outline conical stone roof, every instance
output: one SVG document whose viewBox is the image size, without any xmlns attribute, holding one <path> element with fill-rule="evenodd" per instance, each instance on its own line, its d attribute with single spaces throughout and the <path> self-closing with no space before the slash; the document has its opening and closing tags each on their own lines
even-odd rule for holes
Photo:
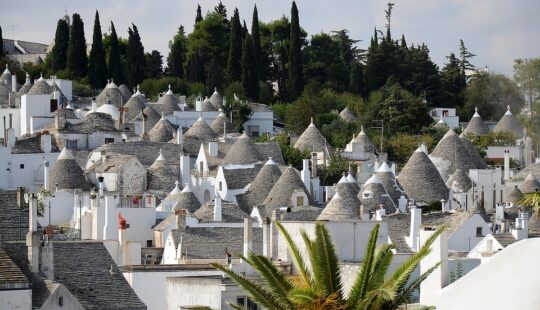
<svg viewBox="0 0 540 310">
<path fill-rule="evenodd" d="M 61 189 L 75 189 L 90 190 L 90 183 L 87 181 L 82 169 L 78 164 L 72 152 L 68 149 L 64 147 L 64 148 L 57 159 L 50 172 L 48 190 L 53 192 L 56 188 Z"/>
<path fill-rule="evenodd" d="M 448 200 L 449 192 L 441 176 L 433 163 L 422 149 L 420 146 L 411 156 L 406 164 L 401 171 L 397 178 L 400 183 L 403 187 L 408 197 L 418 202 L 430 203 L 434 201 L 443 199 Z"/>
<path fill-rule="evenodd" d="M 183 209 L 189 210 L 187 211 L 192 214 L 196 212 L 201 206 L 200 202 L 192 191 L 190 185 L 186 184 L 184 188 L 181 192 L 174 207 L 174 210 Z"/>
<path fill-rule="evenodd" d="M 375 152 L 375 146 L 364 131 L 363 126 L 361 126 L 361 130 L 359 134 L 352 140 L 355 142 L 360 143 L 364 145 L 364 152 Z"/>
<path fill-rule="evenodd" d="M 267 214 L 270 215 L 273 210 L 277 208 L 282 207 L 292 206 L 292 202 L 291 199 L 292 195 L 295 190 L 300 190 L 306 193 L 309 201 L 308 202 L 309 205 L 313 205 L 313 201 L 309 193 L 300 177 L 299 173 L 296 169 L 292 167 L 288 167 L 283 173 L 279 179 L 272 188 L 270 192 L 265 200 L 263 204 L 267 209 Z"/>
<path fill-rule="evenodd" d="M 448 179 L 449 175 L 453 174 L 458 166 L 467 171 L 470 169 L 482 169 L 482 166 L 477 166 L 474 159 L 470 155 L 471 152 L 476 152 L 476 149 L 468 149 L 456 133 L 450 128 L 443 138 L 439 142 L 429 157 L 434 164 L 444 180 Z"/>
<path fill-rule="evenodd" d="M 257 149 L 254 144 L 248 136 L 245 133 L 236 140 L 227 153 L 224 159 L 223 164 L 250 164 L 255 163 L 260 161 L 260 155 Z"/>
<path fill-rule="evenodd" d="M 533 193 L 540 190 L 540 183 L 536 178 L 532 172 L 530 172 L 526 178 L 518 185 L 518 189 L 524 194 L 531 193 Z"/>
<path fill-rule="evenodd" d="M 202 112 L 217 111 L 217 108 L 212 104 L 208 98 L 207 96 L 204 101 L 201 104 L 201 110 Z"/>
<path fill-rule="evenodd" d="M 8 86 L 5 82 L 1 81 L 0 82 L 0 104 L 3 104 L 4 102 L 8 102 L 9 98 L 9 94 L 10 90 Z"/>
<path fill-rule="evenodd" d="M 464 129 L 463 133 L 468 134 L 476 135 L 477 136 L 481 136 L 487 134 L 489 131 L 489 129 L 482 119 L 478 112 L 477 108 L 475 108 L 475 112 L 473 116 L 465 129 Z"/>
<path fill-rule="evenodd" d="M 460 138 L 468 154 L 471 161 L 471 166 L 478 167 L 475 169 L 486 169 L 487 167 L 484 161 L 474 146 L 463 133 L 460 136 Z"/>
<path fill-rule="evenodd" d="M 518 186 L 514 186 L 507 194 L 504 198 L 504 202 L 507 203 L 513 203 L 513 204 L 517 203 L 524 197 L 523 193 L 519 190 Z"/>
<path fill-rule="evenodd" d="M 147 170 L 147 184 L 148 190 L 156 193 L 161 194 L 169 193 L 174 187 L 175 181 L 177 181 L 177 175 L 167 163 L 160 149 L 160 155 L 155 161 Z"/>
<path fill-rule="evenodd" d="M 158 207 L 159 208 L 163 211 L 169 211 L 172 206 L 174 206 L 179 198 L 182 190 L 180 186 L 178 185 L 180 184 L 177 180 L 175 183 L 175 188 L 167 195 L 165 199 L 163 199 Z"/>
<path fill-rule="evenodd" d="M 209 99 L 209 100 L 212 104 L 217 110 L 222 109 L 224 109 L 223 100 L 222 96 L 221 96 L 217 90 L 217 88 L 214 88 L 214 92 Z"/>
<path fill-rule="evenodd" d="M 454 172 L 448 180 L 447 182 L 447 186 L 457 193 L 461 193 L 468 192 L 472 186 L 472 181 L 466 171 L 469 171 L 464 169 L 459 168 L 454 171 Z"/>
<path fill-rule="evenodd" d="M 216 134 L 218 135 L 222 135 L 224 130 L 224 124 L 226 124 L 226 129 L 227 133 L 229 133 L 233 131 L 232 125 L 227 117 L 223 111 L 221 110 L 214 120 L 211 127 Z"/>
<path fill-rule="evenodd" d="M 339 117 L 343 120 L 347 122 L 355 122 L 357 119 L 354 113 L 347 108 L 349 107 L 345 107 L 339 114 Z"/>
<path fill-rule="evenodd" d="M 449 128 L 448 124 L 446 123 L 442 117 L 441 117 L 439 121 L 434 125 L 433 124 L 433 128 L 443 130 L 448 130 Z"/>
<path fill-rule="evenodd" d="M 5 68 L 5 69 L 1 76 L 0 77 L 0 82 L 4 82 L 9 86 L 7 87 L 11 88 L 11 83 L 12 75 L 10 71 L 9 70 L 7 62 Z"/>
<path fill-rule="evenodd" d="M 133 94 L 127 101 L 124 105 L 124 109 L 126 110 L 128 120 L 133 120 L 139 113 L 145 109 L 146 105 L 146 101 L 142 95 L 139 95 Z"/>
<path fill-rule="evenodd" d="M 185 136 L 187 137 L 196 138 L 203 141 L 207 141 L 211 140 L 216 137 L 217 137 L 216 133 L 212 129 L 203 119 L 201 115 L 192 126 L 186 131 Z"/>
<path fill-rule="evenodd" d="M 310 124 L 294 144 L 294 147 L 302 151 L 319 152 L 326 152 L 326 149 L 331 150 L 331 146 L 326 139 L 316 127 L 312 120 Z"/>
<path fill-rule="evenodd" d="M 174 138 L 175 129 L 173 126 L 166 118 L 162 117 L 152 128 L 148 133 L 149 139 L 152 142 L 163 142 L 165 143 Z"/>
<path fill-rule="evenodd" d="M 477 198 L 473 205 L 473 207 L 471 211 L 475 214 L 479 214 L 486 222 L 490 222 L 489 218 L 484 207 L 479 201 Z"/>
<path fill-rule="evenodd" d="M 22 85 L 17 94 L 18 94 L 19 97 L 23 95 L 28 93 L 28 92 L 32 86 L 32 85 L 29 74 L 27 72 L 26 74 L 26 79 L 25 84 Z"/>
<path fill-rule="evenodd" d="M 379 168 L 376 173 L 376 175 L 380 181 L 386 191 L 389 195 L 394 201 L 395 204 L 401 196 L 406 196 L 403 189 L 401 185 L 390 168 L 386 162 L 383 163 Z"/>
<path fill-rule="evenodd" d="M 131 91 L 129 89 L 125 84 L 121 84 L 119 87 L 119 90 L 122 96 L 122 99 L 124 103 L 128 101 L 132 95 Z"/>
<path fill-rule="evenodd" d="M 169 85 L 168 91 L 161 97 L 161 104 L 163 104 L 164 105 L 163 112 L 165 112 L 165 115 L 170 115 L 174 114 L 175 111 L 181 111 L 181 109 L 178 104 L 179 102 L 178 98 L 175 96 L 171 89 L 170 84 Z"/>
<path fill-rule="evenodd" d="M 251 208 L 257 205 L 262 204 L 267 197 L 273 187 L 277 182 L 281 176 L 281 171 L 276 163 L 270 158 L 263 166 L 254 179 L 251 183 L 248 190 L 245 194 L 238 197 L 239 203 L 245 208 Z"/>
<path fill-rule="evenodd" d="M 51 94 L 53 91 L 52 87 L 44 80 L 42 76 L 41 75 L 39 79 L 35 81 L 34 80 L 34 84 L 30 89 L 27 94 L 28 95 L 40 95 Z"/>
<path fill-rule="evenodd" d="M 509 106 L 507 106 L 507 111 L 499 121 L 493 130 L 495 132 L 508 132 L 513 134 L 517 139 L 522 138 L 524 134 L 523 129 L 520 123 L 516 117 L 512 113 Z"/>
<path fill-rule="evenodd" d="M 123 98 L 121 93 L 118 87 L 115 83 L 111 81 L 101 92 L 96 98 L 96 102 L 98 106 L 100 106 L 107 103 L 109 100 L 111 104 L 112 104 L 120 108 L 123 104 Z"/>
<path fill-rule="evenodd" d="M 359 207 L 359 201 L 353 204 L 351 201 L 347 201 L 347 199 L 342 197 L 339 192 L 336 192 L 317 218 L 317 220 L 336 221 L 349 220 L 360 219 Z"/>
<path fill-rule="evenodd" d="M 159 114 L 149 105 L 147 105 L 142 112 L 138 114 L 135 118 L 135 120 L 143 120 L 143 114 L 146 115 L 145 128 L 145 133 L 149 133 L 149 132 L 161 118 Z"/>
<path fill-rule="evenodd" d="M 366 181 L 358 195 L 358 197 L 364 209 L 373 210 L 378 209 L 380 205 L 383 205 L 385 209 L 387 214 L 392 214 L 396 212 L 396 208 L 392 200 L 389 195 L 386 191 L 376 174 Z"/>
</svg>

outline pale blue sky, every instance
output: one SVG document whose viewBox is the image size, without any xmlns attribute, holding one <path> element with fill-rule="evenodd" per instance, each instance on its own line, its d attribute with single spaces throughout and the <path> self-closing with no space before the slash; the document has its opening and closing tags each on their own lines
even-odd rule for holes
<svg viewBox="0 0 540 310">
<path fill-rule="evenodd" d="M 397 38 L 404 32 L 409 44 L 425 42 L 430 49 L 433 60 L 440 66 L 444 64 L 446 56 L 451 52 L 458 52 L 459 38 L 463 38 L 470 51 L 478 55 L 472 62 L 478 67 L 488 66 L 492 72 L 511 74 L 513 60 L 517 58 L 540 57 L 540 0 L 395 0 L 392 22 L 393 35 Z M 19 0 L 3 2 L 0 23 L 5 38 L 12 38 L 12 26 L 16 25 L 15 36 L 19 39 L 47 43 L 53 40 L 57 19 L 63 15 L 66 2 L 68 13 L 78 12 L 84 20 L 87 41 L 91 40 L 95 9 L 99 9 L 103 32 L 112 18 L 120 36 L 127 37 L 127 28 L 132 21 L 139 29 L 146 51 L 156 49 L 164 54 L 168 54 L 168 43 L 181 23 L 189 33 L 192 29 L 196 7 L 200 2 L 204 14 L 213 8 L 219 0 L 129 0 L 76 0 L 66 1 Z M 375 27 L 382 29 L 385 23 L 384 17 L 385 1 L 377 0 L 297 0 L 301 25 L 309 34 L 340 29 L 349 29 L 352 38 L 363 40 L 358 46 L 366 47 Z M 271 0 L 261 1 L 239 0 L 223 0 L 230 14 L 237 6 L 241 17 L 250 26 L 253 6 L 257 2 L 260 20 L 266 22 L 290 14 L 290 0 Z"/>
</svg>

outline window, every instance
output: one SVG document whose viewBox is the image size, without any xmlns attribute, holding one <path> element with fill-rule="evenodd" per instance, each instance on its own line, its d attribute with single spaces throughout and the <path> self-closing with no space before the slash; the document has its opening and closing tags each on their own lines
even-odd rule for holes
<svg viewBox="0 0 540 310">
<path fill-rule="evenodd" d="M 445 117 L 447 117 L 449 115 L 449 111 L 447 110 L 443 110 L 442 112 L 442 116 Z"/>
<path fill-rule="evenodd" d="M 77 140 L 71 140 L 67 139 L 65 145 L 67 149 L 77 149 Z"/>
<path fill-rule="evenodd" d="M 217 190 L 221 191 L 223 190 L 222 187 L 222 181 L 220 181 L 219 184 L 218 188 L 220 188 Z"/>
<path fill-rule="evenodd" d="M 51 113 L 55 112 L 58 108 L 58 100 L 56 99 L 51 99 L 50 102 L 50 111 Z"/>
<path fill-rule="evenodd" d="M 24 164 L 20 164 L 20 169 L 24 169 L 25 165 Z"/>
<path fill-rule="evenodd" d="M 481 227 L 477 227 L 476 230 L 476 236 L 478 237 L 482 237 L 483 235 L 483 228 Z"/>
<path fill-rule="evenodd" d="M 296 202 L 297 206 L 303 206 L 304 204 L 304 197 L 302 196 L 298 196 L 296 200 L 297 200 Z"/>
<path fill-rule="evenodd" d="M 112 143 L 114 143 L 114 138 L 105 138 L 105 144 Z"/>
<path fill-rule="evenodd" d="M 58 306 L 63 307 L 63 297 L 59 297 L 58 302 Z"/>
<path fill-rule="evenodd" d="M 151 240 L 147 240 L 146 244 L 147 242 L 147 247 L 152 247 L 152 245 L 153 241 Z"/>
<path fill-rule="evenodd" d="M 244 296 L 241 296 L 237 297 L 237 304 L 242 306 L 246 309 L 251 310 L 257 310 L 257 306 L 255 302 L 254 302 L 250 299 Z"/>
<path fill-rule="evenodd" d="M 248 134 L 252 137 L 258 137 L 259 135 L 259 126 L 255 125 L 252 125 L 248 126 Z"/>
</svg>

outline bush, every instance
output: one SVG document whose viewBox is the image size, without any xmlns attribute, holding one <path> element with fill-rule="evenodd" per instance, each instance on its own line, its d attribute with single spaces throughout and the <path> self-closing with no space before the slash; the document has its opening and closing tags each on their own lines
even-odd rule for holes
<svg viewBox="0 0 540 310">
<path fill-rule="evenodd" d="M 82 83 L 77 81 L 73 81 L 73 85 L 72 93 L 74 96 L 87 97 L 96 97 L 99 93 L 101 91 L 91 88 L 88 84 L 84 84 Z"/>
<path fill-rule="evenodd" d="M 228 85 L 225 89 L 224 95 L 226 96 L 227 100 L 227 102 L 231 102 L 234 101 L 234 97 L 235 93 L 236 95 L 239 99 L 245 99 L 245 92 L 243 87 L 241 83 L 237 81 L 232 83 Z"/>
</svg>

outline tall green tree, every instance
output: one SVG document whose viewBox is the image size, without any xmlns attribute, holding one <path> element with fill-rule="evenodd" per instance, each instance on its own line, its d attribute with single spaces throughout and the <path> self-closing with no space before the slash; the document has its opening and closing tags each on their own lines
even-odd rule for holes
<svg viewBox="0 0 540 310">
<path fill-rule="evenodd" d="M 242 71 L 241 68 L 242 44 L 242 27 L 240 21 L 238 9 L 235 9 L 234 14 L 231 20 L 231 26 L 230 39 L 228 59 L 227 68 L 227 82 L 230 83 L 240 80 Z"/>
<path fill-rule="evenodd" d="M 2 28 L 0 26 L 0 59 L 4 57 L 5 55 L 4 47 L 3 42 L 2 32 Z"/>
<path fill-rule="evenodd" d="M 49 62 L 50 68 L 53 72 L 66 69 L 67 63 L 67 52 L 69 45 L 69 27 L 66 20 L 62 18 L 58 20 L 57 25 L 55 36 L 55 40 L 54 45 L 50 54 Z"/>
<path fill-rule="evenodd" d="M 291 20 L 289 44 L 288 82 L 289 100 L 294 101 L 300 94 L 303 89 L 302 59 L 301 54 L 301 48 L 300 29 L 298 11 L 295 1 L 293 1 L 291 9 Z"/>
<path fill-rule="evenodd" d="M 445 66 L 441 71 L 442 90 L 445 100 L 445 106 L 452 107 L 462 107 L 464 102 L 463 99 L 463 92 L 466 87 L 466 82 L 465 78 L 462 73 L 461 66 L 459 59 L 456 57 L 454 53 L 452 53 L 447 57 L 448 61 Z"/>
<path fill-rule="evenodd" d="M 125 82 L 122 63 L 121 58 L 120 46 L 118 37 L 115 28 L 114 24 L 111 20 L 111 33 L 110 37 L 109 58 L 108 64 L 109 70 L 109 76 L 114 79 L 115 83 L 121 84 Z"/>
<path fill-rule="evenodd" d="M 152 50 L 152 52 L 150 53 L 146 53 L 145 56 L 145 60 L 144 77 L 146 78 L 150 78 L 154 79 L 158 78 L 162 75 L 163 71 L 162 62 L 163 64 L 163 57 L 160 53 L 160 52 L 156 50 Z"/>
<path fill-rule="evenodd" d="M 251 37 L 248 33 L 244 39 L 242 52 L 241 65 L 242 72 L 241 77 L 241 81 L 247 98 L 256 101 L 259 97 L 259 82 L 256 69 L 254 65 L 255 60 L 254 57 L 253 45 L 252 44 Z"/>
<path fill-rule="evenodd" d="M 202 14 L 201 11 L 201 7 L 198 3 L 197 8 L 195 22 L 196 25 L 199 22 L 203 20 Z"/>
<path fill-rule="evenodd" d="M 529 104 L 535 105 L 540 99 L 540 56 L 539 58 L 525 59 L 518 59 L 514 60 L 513 73 L 513 77 L 516 82 L 520 84 L 523 91 Z"/>
<path fill-rule="evenodd" d="M 81 78 L 87 75 L 88 61 L 86 51 L 86 43 L 84 31 L 84 25 L 82 20 L 79 14 L 75 13 L 72 18 L 72 22 L 69 42 L 67 54 L 67 67 L 75 78 Z"/>
<path fill-rule="evenodd" d="M 253 12 L 251 30 L 251 37 L 253 45 L 254 62 L 254 66 L 257 73 L 257 75 L 260 80 L 264 80 L 264 71 L 262 68 L 263 65 L 261 51 L 261 45 L 258 14 L 256 3 Z"/>
<path fill-rule="evenodd" d="M 126 53 L 127 71 L 127 82 L 129 87 L 133 87 L 135 86 L 144 80 L 145 57 L 144 50 L 138 30 L 136 25 L 132 24 L 132 26 L 128 30 L 128 45 Z"/>
<path fill-rule="evenodd" d="M 365 90 L 364 71 L 364 66 L 360 63 L 354 62 L 356 63 L 352 63 L 352 65 L 349 82 L 349 91 L 352 93 L 357 94 L 365 98 L 367 95 Z"/>
<path fill-rule="evenodd" d="M 461 38 L 460 40 L 460 49 L 459 47 L 460 53 L 461 66 L 462 70 L 464 76 L 466 72 L 466 71 L 470 71 L 475 69 L 475 66 L 469 61 L 476 56 L 476 55 L 470 52 L 466 47 L 463 40 Z"/>
<path fill-rule="evenodd" d="M 94 26 L 92 48 L 89 57 L 88 77 L 90 84 L 93 88 L 97 88 L 102 87 L 105 85 L 107 77 L 107 70 L 105 56 L 105 51 L 103 45 L 102 39 L 102 35 L 98 11 L 96 10 Z"/>
<path fill-rule="evenodd" d="M 441 263 L 436 264 L 418 278 L 409 283 L 411 276 L 420 263 L 431 251 L 430 247 L 445 228 L 439 229 L 431 235 L 419 251 L 411 256 L 392 272 L 388 272 L 393 259 L 393 245 L 385 243 L 377 246 L 379 224 L 375 225 L 369 237 L 360 269 L 350 291 L 346 292 L 342 283 L 339 259 L 330 232 L 322 222 L 316 222 L 314 230 L 315 238 L 311 238 L 305 230 L 300 231 L 304 245 L 296 244 L 289 233 L 280 222 L 275 222 L 285 240 L 297 273 L 294 278 L 277 267 L 265 256 L 250 252 L 247 257 L 239 255 L 241 259 L 251 266 L 264 280 L 257 282 L 222 265 L 211 264 L 222 271 L 243 288 L 256 303 L 262 307 L 270 310 L 295 309 L 384 309 L 388 310 L 399 309 L 402 304 L 409 302 L 412 294 L 420 285 Z M 244 309 L 243 305 L 232 305 L 238 309 Z M 306 255 L 302 255 L 301 248 L 305 249 Z"/>
<path fill-rule="evenodd" d="M 169 42 L 170 51 L 167 58 L 168 72 L 170 76 L 174 76 L 180 78 L 184 78 L 184 64 L 186 60 L 187 44 L 187 39 L 185 35 L 184 28 L 183 26 L 180 26 L 177 33 L 173 39 L 173 40 Z"/>
</svg>

